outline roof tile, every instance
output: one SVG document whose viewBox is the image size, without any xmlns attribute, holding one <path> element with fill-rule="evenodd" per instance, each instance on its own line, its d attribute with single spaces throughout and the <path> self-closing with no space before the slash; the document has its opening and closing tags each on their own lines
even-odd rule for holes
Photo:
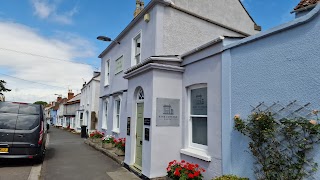
<svg viewBox="0 0 320 180">
<path fill-rule="evenodd" d="M 316 4 L 319 2 L 320 2 L 320 0 L 301 0 L 300 3 L 293 9 L 296 11 L 305 7 Z"/>
</svg>

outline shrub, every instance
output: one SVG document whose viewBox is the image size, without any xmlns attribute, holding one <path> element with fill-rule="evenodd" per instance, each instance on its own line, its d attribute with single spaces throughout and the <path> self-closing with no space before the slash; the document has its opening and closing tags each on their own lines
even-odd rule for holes
<svg viewBox="0 0 320 180">
<path fill-rule="evenodd" d="M 102 138 L 102 143 L 110 143 L 114 144 L 114 139 L 116 138 L 112 135 L 108 135 Z"/>
<path fill-rule="evenodd" d="M 172 179 L 175 180 L 201 180 L 203 177 L 201 173 L 206 171 L 202 168 L 198 166 L 200 165 L 190 163 L 183 160 L 180 162 L 178 162 L 176 160 L 169 162 L 167 169 L 167 176 Z"/>
<path fill-rule="evenodd" d="M 114 139 L 113 141 L 115 145 L 115 147 L 123 151 L 124 153 L 125 151 L 125 146 L 126 138 L 121 138 L 117 139 Z"/>
<path fill-rule="evenodd" d="M 233 175 L 222 175 L 224 176 L 217 177 L 212 180 L 249 180 L 249 178 L 244 178 Z"/>
<path fill-rule="evenodd" d="M 310 177 L 317 169 L 317 163 L 315 163 L 310 155 L 310 151 L 312 150 L 315 143 L 319 143 L 320 139 L 320 127 L 318 115 L 318 111 L 315 110 L 312 112 L 316 118 L 312 120 L 301 118 L 288 119 L 284 118 L 279 120 L 280 121 L 275 120 L 270 112 L 257 112 L 250 115 L 246 121 L 242 120 L 237 114 L 234 118 L 235 122 L 235 129 L 251 139 L 249 143 L 249 148 L 256 161 L 255 172 L 257 179 L 265 179 L 269 180 L 278 179 L 285 180 L 302 179 Z"/>
<path fill-rule="evenodd" d="M 99 131 L 93 131 L 95 132 L 91 132 L 89 136 L 91 138 L 100 138 L 104 137 L 104 133 Z"/>
</svg>

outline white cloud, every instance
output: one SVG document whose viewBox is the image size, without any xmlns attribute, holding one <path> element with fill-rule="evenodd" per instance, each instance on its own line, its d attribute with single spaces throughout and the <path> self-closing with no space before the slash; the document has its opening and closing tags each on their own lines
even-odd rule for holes
<svg viewBox="0 0 320 180">
<path fill-rule="evenodd" d="M 71 62 L 50 60 L 46 58 L 19 53 L 1 49 L 2 48 L 29 53 L 66 60 L 75 61 L 75 59 L 81 59 L 95 56 L 93 45 L 84 39 L 74 34 L 57 32 L 55 36 L 50 38 L 39 35 L 37 30 L 24 25 L 10 22 L 0 22 L 0 79 L 4 79 L 7 83 L 7 87 L 13 91 L 5 93 L 7 101 L 34 102 L 38 100 L 51 101 L 55 99 L 55 94 L 67 95 L 67 87 L 74 90 L 75 93 L 80 90 L 83 82 L 82 77 L 87 81 L 92 77 L 93 68 L 89 65 L 77 64 Z M 25 81 L 2 75 L 5 74 L 23 79 L 50 85 L 52 86 L 43 85 L 31 82 Z"/>
<path fill-rule="evenodd" d="M 77 12 L 78 14 L 78 9 L 76 6 L 71 9 L 71 10 L 60 13 L 57 12 L 57 9 L 59 1 L 51 2 L 48 0 L 31 0 L 31 2 L 33 6 L 35 11 L 34 14 L 40 18 L 42 19 L 46 19 L 62 24 L 72 24 L 72 18 Z"/>
</svg>

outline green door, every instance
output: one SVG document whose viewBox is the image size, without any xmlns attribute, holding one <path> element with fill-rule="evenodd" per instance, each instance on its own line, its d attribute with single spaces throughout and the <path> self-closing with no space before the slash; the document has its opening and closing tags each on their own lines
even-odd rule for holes
<svg viewBox="0 0 320 180">
<path fill-rule="evenodd" d="M 141 169 L 142 167 L 142 152 L 143 134 L 143 118 L 144 104 L 142 103 L 138 103 L 137 106 L 137 118 L 136 135 L 136 149 L 135 164 L 137 168 Z"/>
</svg>

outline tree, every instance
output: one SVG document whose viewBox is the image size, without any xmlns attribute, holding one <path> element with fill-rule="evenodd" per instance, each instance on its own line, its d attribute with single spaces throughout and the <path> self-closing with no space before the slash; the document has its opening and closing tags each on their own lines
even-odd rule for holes
<svg viewBox="0 0 320 180">
<path fill-rule="evenodd" d="M 2 96 L 2 92 L 7 92 L 12 90 L 10 89 L 8 89 L 5 87 L 6 81 L 2 80 L 0 80 L 0 93 Z"/>
<path fill-rule="evenodd" d="M 43 101 L 37 101 L 32 104 L 39 104 L 45 106 L 43 107 L 47 106 L 48 103 Z"/>
</svg>

